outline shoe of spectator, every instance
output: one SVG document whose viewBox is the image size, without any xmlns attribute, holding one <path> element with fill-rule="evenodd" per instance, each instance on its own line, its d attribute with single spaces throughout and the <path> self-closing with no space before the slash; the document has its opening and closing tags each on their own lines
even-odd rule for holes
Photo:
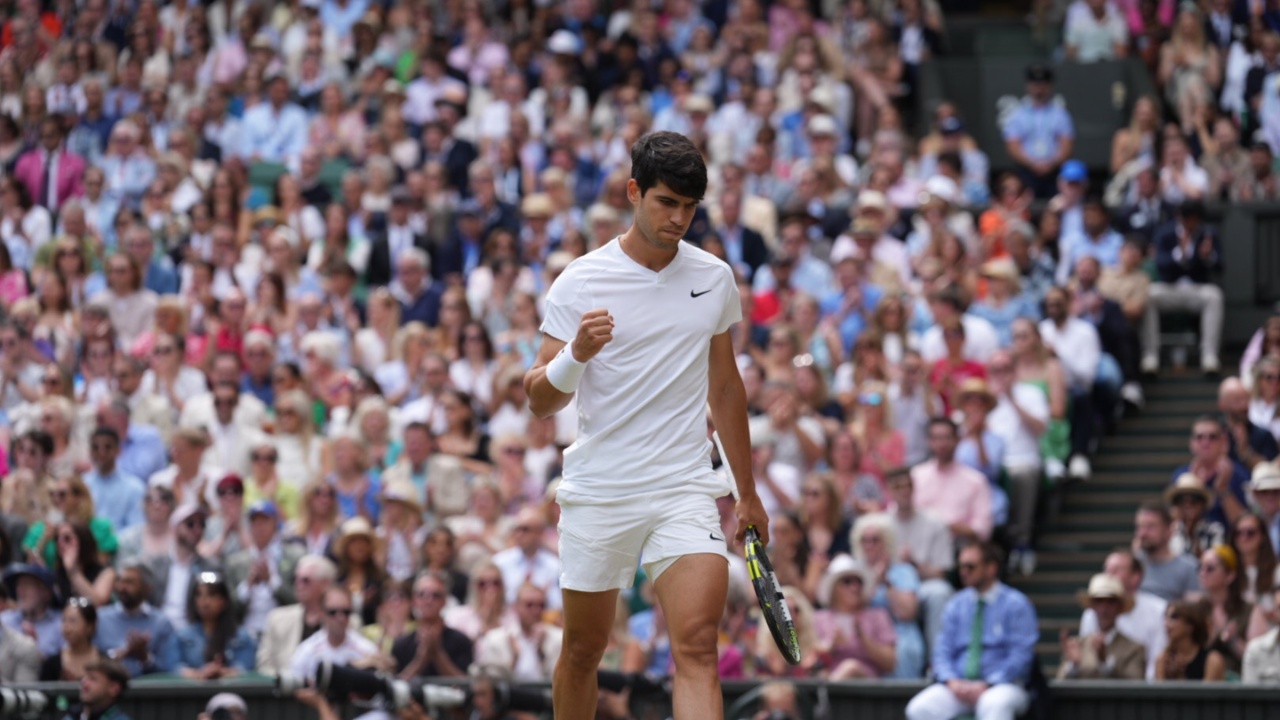
<svg viewBox="0 0 1280 720">
<path fill-rule="evenodd" d="M 1158 355 L 1144 355 L 1141 361 L 1141 371 L 1143 375 L 1154 376 L 1158 374 L 1159 368 L 1159 359 Z"/>
<path fill-rule="evenodd" d="M 1139 410 L 1145 405 L 1145 398 L 1140 383 L 1131 381 L 1124 384 L 1120 390 L 1120 394 L 1125 403 L 1133 406 Z"/>
<path fill-rule="evenodd" d="M 1084 455 L 1075 455 L 1070 461 L 1068 468 L 1068 475 L 1073 478 L 1083 481 L 1089 480 L 1092 472 L 1090 462 Z"/>
<path fill-rule="evenodd" d="M 1030 548 L 1025 548 L 1018 551 L 1018 563 L 1016 570 L 1021 576 L 1029 576 L 1033 574 L 1036 568 L 1037 562 L 1035 551 Z"/>
<path fill-rule="evenodd" d="M 1203 355 L 1201 359 L 1201 367 L 1204 374 L 1210 376 L 1216 377 L 1220 374 L 1221 368 L 1219 360 L 1216 355 Z"/>
<path fill-rule="evenodd" d="M 1063 479 L 1066 473 L 1066 468 L 1062 460 L 1055 458 L 1047 458 L 1045 461 L 1045 474 L 1048 479 L 1055 484 L 1059 481 Z"/>
</svg>

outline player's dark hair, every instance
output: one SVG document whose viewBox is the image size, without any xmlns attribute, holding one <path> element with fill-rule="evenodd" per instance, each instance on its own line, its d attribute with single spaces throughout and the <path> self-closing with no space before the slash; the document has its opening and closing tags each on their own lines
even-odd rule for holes
<svg viewBox="0 0 1280 720">
<path fill-rule="evenodd" d="M 638 184 L 642 197 L 650 189 L 662 183 L 679 195 L 699 200 L 704 197 L 708 183 L 706 166 L 702 154 L 688 138 L 678 133 L 662 131 L 648 134 L 639 139 L 631 148 L 632 169 L 631 176 Z"/>
</svg>

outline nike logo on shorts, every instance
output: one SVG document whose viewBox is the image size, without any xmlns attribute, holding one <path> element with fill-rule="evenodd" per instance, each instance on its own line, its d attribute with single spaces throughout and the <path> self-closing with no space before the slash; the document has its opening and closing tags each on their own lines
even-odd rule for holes
<svg viewBox="0 0 1280 720">
<path fill-rule="evenodd" d="M 708 535 L 710 536 L 710 537 L 713 541 L 724 542 L 723 538 L 718 538 L 712 533 Z"/>
<path fill-rule="evenodd" d="M 691 290 L 690 294 L 691 298 L 696 298 L 708 293 L 712 290 L 710 289 L 700 292 L 695 292 Z"/>
</svg>

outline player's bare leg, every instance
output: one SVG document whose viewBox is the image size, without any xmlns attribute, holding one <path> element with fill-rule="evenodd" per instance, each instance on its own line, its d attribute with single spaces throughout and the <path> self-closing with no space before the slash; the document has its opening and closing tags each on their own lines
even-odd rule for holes
<svg viewBox="0 0 1280 720">
<path fill-rule="evenodd" d="M 616 611 L 618 590 L 598 592 L 584 592 L 565 589 L 563 593 L 564 617 L 563 645 L 553 678 L 553 706 L 555 720 L 592 720 L 596 716 L 598 692 L 597 670 L 607 646 Z"/>
<path fill-rule="evenodd" d="M 718 674 L 718 631 L 725 607 L 728 582 L 727 560 L 719 554 L 695 554 L 682 557 L 660 576 L 654 585 L 668 625 L 676 674 L 674 682 L 673 715 L 675 720 L 701 720 L 723 717 L 723 701 Z"/>
</svg>

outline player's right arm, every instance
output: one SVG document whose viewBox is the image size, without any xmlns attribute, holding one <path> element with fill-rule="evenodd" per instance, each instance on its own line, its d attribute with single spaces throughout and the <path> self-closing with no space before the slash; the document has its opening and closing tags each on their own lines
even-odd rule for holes
<svg viewBox="0 0 1280 720">
<path fill-rule="evenodd" d="M 544 333 L 537 357 L 533 366 L 526 374 L 524 384 L 531 412 L 539 418 L 545 418 L 555 414 L 566 406 L 573 395 L 573 390 L 565 391 L 563 376 L 553 373 L 553 377 L 558 378 L 559 388 L 548 376 L 549 366 L 554 362 L 572 372 L 574 366 L 582 366 L 592 359 L 612 338 L 614 321 L 606 309 L 594 309 L 583 314 L 576 336 L 571 344 Z"/>
</svg>

